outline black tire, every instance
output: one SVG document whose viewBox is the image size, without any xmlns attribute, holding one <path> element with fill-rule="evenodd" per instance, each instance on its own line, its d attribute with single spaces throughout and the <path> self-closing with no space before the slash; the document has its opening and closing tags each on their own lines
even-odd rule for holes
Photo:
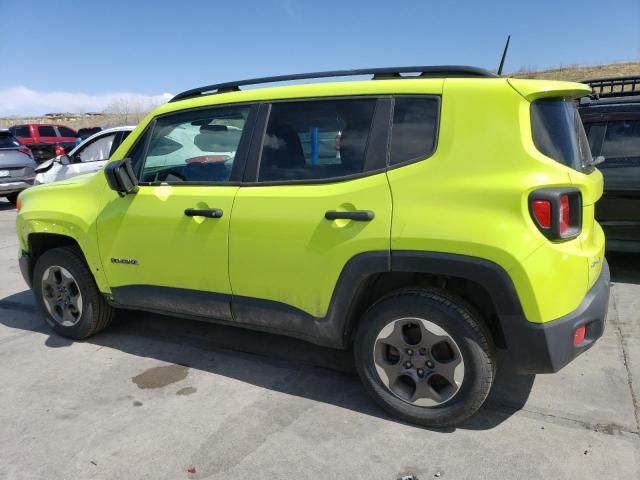
<svg viewBox="0 0 640 480">
<path fill-rule="evenodd" d="M 79 340 L 87 338 L 99 332 L 109 326 L 114 316 L 114 309 L 108 304 L 103 296 L 99 291 L 90 270 L 86 264 L 82 255 L 76 247 L 62 247 L 48 250 L 39 257 L 35 265 L 33 275 L 33 289 L 38 307 L 48 325 L 57 333 L 66 337 Z M 53 315 L 49 312 L 44 295 L 43 282 L 43 277 L 49 267 L 61 267 L 69 272 L 75 281 L 82 300 L 82 306 L 75 324 L 71 325 L 64 325 L 56 320 Z"/>
<path fill-rule="evenodd" d="M 458 424 L 471 416 L 480 408 L 490 392 L 495 376 L 495 353 L 490 334 L 474 309 L 461 298 L 439 289 L 424 289 L 412 288 L 398 291 L 383 298 L 368 309 L 359 324 L 354 347 L 355 362 L 360 377 L 366 389 L 376 402 L 389 412 L 405 421 L 429 427 L 444 427 Z M 449 391 L 455 391 L 449 399 L 434 406 L 420 406 L 403 399 L 386 385 L 377 371 L 374 356 L 379 354 L 375 347 L 377 338 L 384 327 L 394 322 L 394 327 L 412 321 L 406 319 L 423 319 L 445 330 L 447 335 L 455 342 L 455 348 L 462 360 L 463 378 L 459 385 L 452 385 Z M 419 378 L 417 369 L 412 371 L 413 378 L 422 381 L 437 371 L 424 372 L 427 368 L 423 367 L 423 376 Z M 417 360 L 424 360 L 433 352 L 427 348 L 425 356 Z M 393 383 L 394 387 L 403 383 L 412 383 L 404 381 Z M 399 357 L 397 363 L 404 362 L 404 357 Z M 400 375 L 404 380 L 409 376 Z M 415 392 L 418 384 L 414 381 Z"/>
<path fill-rule="evenodd" d="M 17 203 L 18 193 L 12 193 L 7 195 L 6 194 L 6 199 L 12 204 L 15 206 Z"/>
</svg>

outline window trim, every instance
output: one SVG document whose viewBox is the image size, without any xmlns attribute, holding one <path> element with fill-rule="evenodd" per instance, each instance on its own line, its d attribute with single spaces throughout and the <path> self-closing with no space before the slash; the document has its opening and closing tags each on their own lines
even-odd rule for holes
<svg viewBox="0 0 640 480">
<path fill-rule="evenodd" d="M 253 138 L 251 152 L 252 154 L 243 178 L 242 186 L 260 187 L 294 185 L 316 185 L 337 183 L 367 177 L 387 171 L 388 157 L 389 131 L 388 122 L 390 95 L 352 95 L 350 96 L 334 96 L 279 99 L 260 103 L 265 104 L 269 107 L 261 110 L 260 124 Z M 371 99 L 376 101 L 366 146 L 364 163 L 365 167 L 371 164 L 375 165 L 380 164 L 377 168 L 354 174 L 317 179 L 281 180 L 260 181 L 258 176 L 266 131 L 270 117 L 272 105 L 280 103 L 299 103 L 309 101 L 359 100 L 360 99 Z M 372 158 L 373 153 L 369 152 L 370 140 L 375 132 L 383 136 L 387 149 L 379 159 Z M 388 108 L 383 108 L 386 103 Z"/>
<path fill-rule="evenodd" d="M 253 102 L 239 102 L 237 103 L 228 103 L 205 106 L 169 112 L 159 115 L 153 118 L 134 142 L 128 151 L 124 158 L 129 158 L 132 151 L 137 147 L 139 142 L 144 141 L 143 152 L 143 160 L 135 173 L 138 180 L 138 185 L 142 187 L 151 186 L 173 186 L 177 187 L 182 186 L 237 186 L 241 185 L 242 172 L 246 163 L 255 124 L 259 103 Z M 146 163 L 149 145 L 152 134 L 158 119 L 174 116 L 183 115 L 199 111 L 243 106 L 249 108 L 249 113 L 243 130 L 234 161 L 229 180 L 225 182 L 199 181 L 169 182 L 142 182 L 140 179 Z"/>
<path fill-rule="evenodd" d="M 442 107 L 442 96 L 437 94 L 400 94 L 398 95 L 393 95 L 393 104 L 389 124 L 388 161 L 387 159 L 388 170 L 391 170 L 411 164 L 420 162 L 429 159 L 437 153 L 439 142 L 440 127 Z M 397 98 L 408 98 L 406 97 L 432 98 L 436 100 L 437 104 L 436 118 L 434 134 L 434 141 L 432 149 L 424 156 L 421 155 L 417 157 L 393 164 L 391 164 L 391 143 L 393 139 L 393 126 L 395 107 L 395 102 Z"/>
</svg>

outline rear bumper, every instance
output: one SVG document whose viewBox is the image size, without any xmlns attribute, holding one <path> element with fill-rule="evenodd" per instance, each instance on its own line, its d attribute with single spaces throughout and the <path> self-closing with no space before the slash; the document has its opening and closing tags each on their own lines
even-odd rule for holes
<svg viewBox="0 0 640 480">
<path fill-rule="evenodd" d="M 505 340 L 516 371 L 520 373 L 550 373 L 558 371 L 579 355 L 590 348 L 603 333 L 605 326 L 609 299 L 610 281 L 609 266 L 605 259 L 599 278 L 585 296 L 583 301 L 576 310 L 556 320 L 540 324 L 529 322 L 522 316 L 516 316 L 502 321 Z M 584 341 L 577 346 L 573 345 L 574 331 L 581 325 L 586 325 L 586 333 Z"/>
<path fill-rule="evenodd" d="M 30 180 L 22 180 L 6 182 L 0 182 L 0 196 L 8 194 L 20 192 L 33 185 L 33 178 Z"/>
</svg>

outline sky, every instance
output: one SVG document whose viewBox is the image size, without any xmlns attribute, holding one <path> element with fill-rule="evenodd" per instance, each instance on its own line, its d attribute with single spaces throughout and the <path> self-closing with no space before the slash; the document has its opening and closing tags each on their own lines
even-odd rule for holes
<svg viewBox="0 0 640 480">
<path fill-rule="evenodd" d="M 573 64 L 597 64 L 640 59 L 640 0 L 593 1 L 550 0 L 426 0 L 342 1 L 326 0 L 180 0 L 96 0 L 0 0 L 0 116 L 41 114 L 53 111 L 102 111 L 125 97 L 139 105 L 158 104 L 178 92 L 197 86 L 252 77 L 323 70 L 412 65 L 465 64 L 496 69 L 508 33 L 513 36 L 504 71 L 547 68 Z"/>
</svg>

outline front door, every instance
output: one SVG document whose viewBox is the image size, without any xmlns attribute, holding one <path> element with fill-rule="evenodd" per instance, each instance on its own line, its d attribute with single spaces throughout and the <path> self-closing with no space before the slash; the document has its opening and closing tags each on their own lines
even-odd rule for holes
<svg viewBox="0 0 640 480">
<path fill-rule="evenodd" d="M 129 155 L 139 176 L 140 187 L 137 193 L 122 198 L 109 191 L 110 200 L 98 220 L 98 235 L 103 266 L 115 301 L 123 306 L 191 315 L 200 318 L 230 319 L 230 287 L 228 275 L 228 236 L 232 205 L 238 189 L 234 181 L 243 167 L 244 148 L 250 135 L 248 121 L 252 109 L 247 105 L 196 110 L 163 116 L 156 119 L 132 149 Z"/>
<path fill-rule="evenodd" d="M 234 321 L 257 324 L 269 329 L 309 329 L 301 321 L 325 317 L 339 276 L 349 260 L 361 252 L 389 253 L 391 218 L 391 195 L 385 172 L 387 127 L 389 123 L 387 99 L 357 98 L 280 102 L 272 104 L 258 162 L 253 173 L 247 168 L 251 185 L 243 185 L 236 196 L 230 234 L 230 278 L 233 291 Z"/>
</svg>

